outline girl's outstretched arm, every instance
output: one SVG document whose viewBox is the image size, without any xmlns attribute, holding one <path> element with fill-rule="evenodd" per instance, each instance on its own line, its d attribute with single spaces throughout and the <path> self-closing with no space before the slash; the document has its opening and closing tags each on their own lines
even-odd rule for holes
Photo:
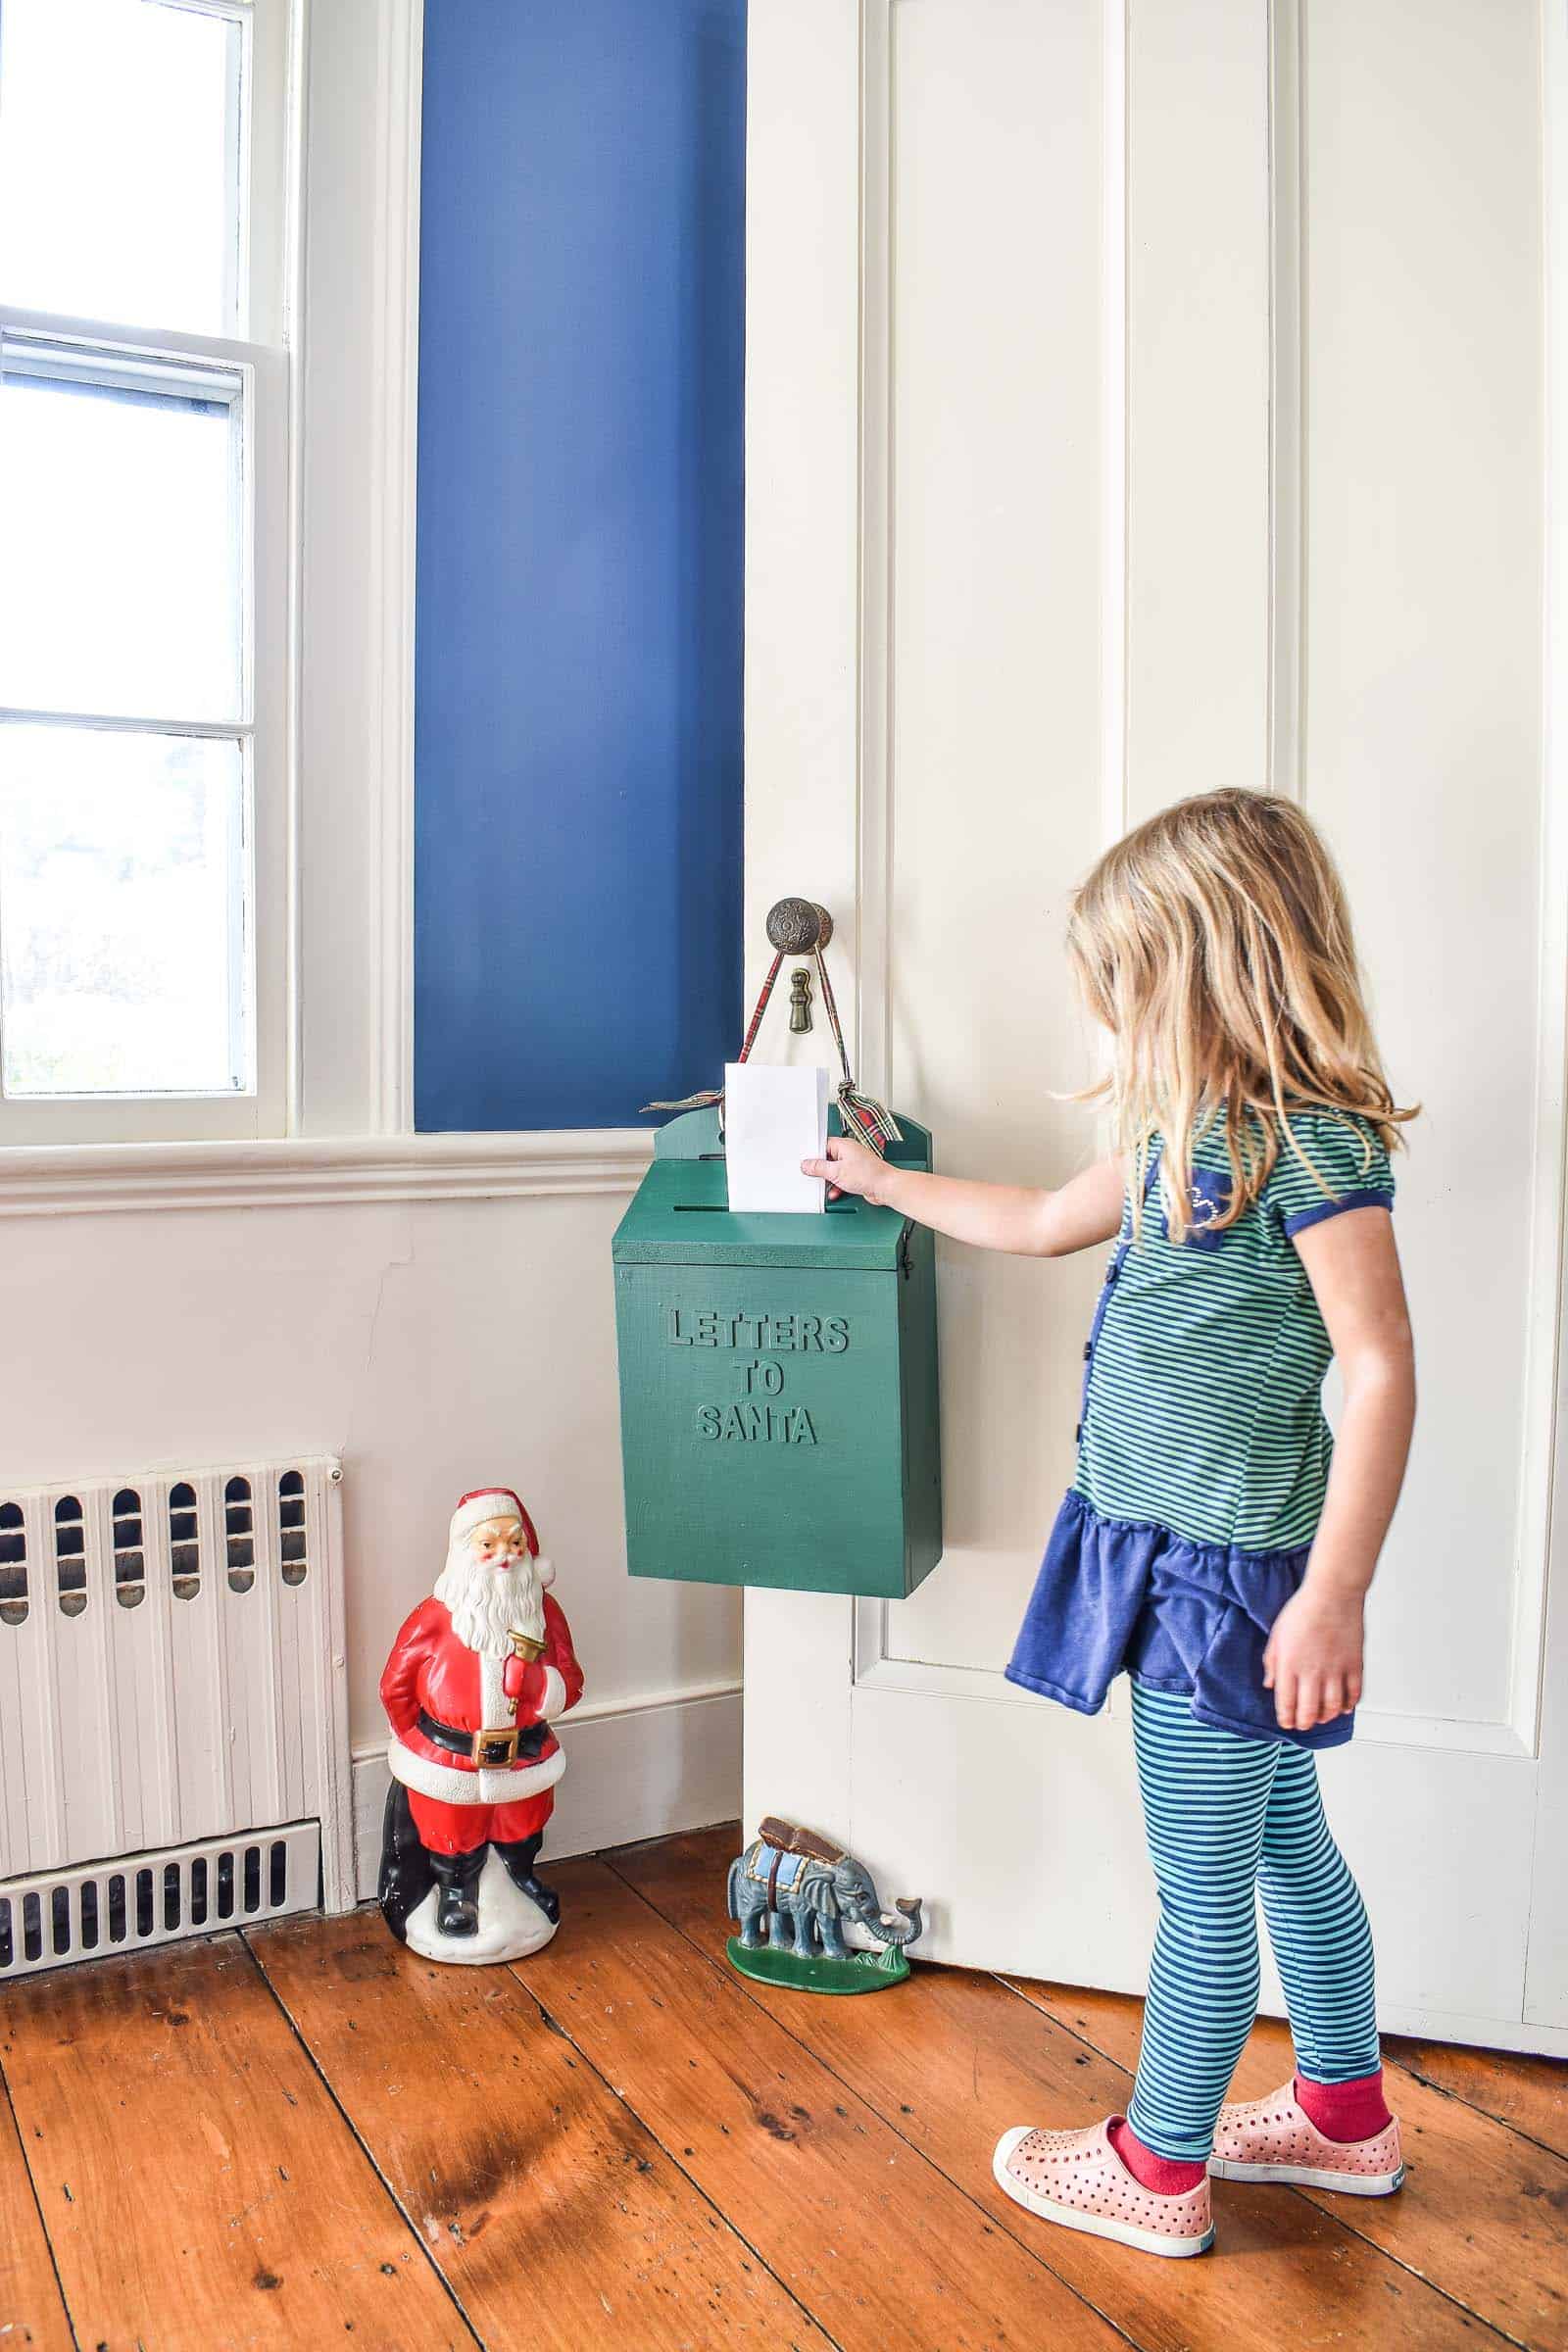
<svg viewBox="0 0 1568 2352">
<path fill-rule="evenodd" d="M 1108 1241 L 1119 1231 L 1126 1183 L 1123 1163 L 1111 1158 L 1076 1176 L 1055 1192 L 956 1179 L 889 1165 L 854 1138 L 830 1138 L 825 1157 L 804 1160 L 803 1172 L 825 1179 L 833 1189 L 879 1203 L 950 1237 L 977 1247 L 1035 1256 L 1058 1256 Z"/>
<path fill-rule="evenodd" d="M 1391 1217 L 1386 1208 L 1367 1206 L 1323 1219 L 1301 1231 L 1296 1241 L 1343 1374 L 1345 1399 L 1324 1507 L 1302 1586 L 1277 1618 L 1264 1655 L 1264 1681 L 1274 1690 L 1276 1714 L 1282 1729 L 1309 1729 L 1354 1707 L 1361 1696 L 1364 1600 L 1400 1490 L 1413 1427 L 1415 1385 L 1411 1330 Z"/>
</svg>

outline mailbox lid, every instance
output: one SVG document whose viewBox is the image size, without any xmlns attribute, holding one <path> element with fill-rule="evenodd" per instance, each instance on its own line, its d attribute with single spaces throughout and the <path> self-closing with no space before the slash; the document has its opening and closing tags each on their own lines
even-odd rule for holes
<svg viewBox="0 0 1568 2352">
<path fill-rule="evenodd" d="M 901 1265 L 909 1222 L 892 1209 L 848 1197 L 830 1204 L 819 1214 L 739 1214 L 728 1211 L 725 1165 L 721 1157 L 656 1159 L 649 1168 L 613 1238 L 612 1254 L 616 1265 L 684 1264 L 893 1272 Z"/>
</svg>

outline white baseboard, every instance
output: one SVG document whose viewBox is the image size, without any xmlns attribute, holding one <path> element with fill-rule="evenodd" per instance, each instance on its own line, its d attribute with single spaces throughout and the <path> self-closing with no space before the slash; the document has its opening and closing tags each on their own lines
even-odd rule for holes
<svg viewBox="0 0 1568 2352">
<path fill-rule="evenodd" d="M 741 1692 L 736 1685 L 588 1705 L 564 1718 L 558 1729 L 568 1761 L 546 1840 L 546 1862 L 738 1817 L 741 1807 Z M 375 1895 L 383 1807 L 390 1777 L 383 1743 L 357 1748 L 353 1760 L 354 1819 L 358 1892 L 362 1901 Z"/>
<path fill-rule="evenodd" d="M 1409 2008 L 1378 2002 L 1378 2022 L 1382 2032 L 1435 2043 L 1474 2046 L 1481 2048 L 1568 2059 L 1568 2026 Z"/>
</svg>

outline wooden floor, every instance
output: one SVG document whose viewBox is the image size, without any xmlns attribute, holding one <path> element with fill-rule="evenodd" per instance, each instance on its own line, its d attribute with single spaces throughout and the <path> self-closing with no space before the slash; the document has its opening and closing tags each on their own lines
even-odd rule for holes
<svg viewBox="0 0 1568 2352">
<path fill-rule="evenodd" d="M 722 1961 L 724 1869 L 737 1838 L 722 1829 L 559 1867 L 565 1925 L 550 1949 L 511 1970 L 433 1967 L 396 1948 L 373 1911 L 234 1935 L 24 1980 L 0 1994 L 0 2346 L 196 2352 L 250 2345 L 427 2352 L 477 2344 L 525 2352 L 662 2352 L 737 2344 L 794 2352 L 1209 2352 L 1341 2346 L 1398 2352 L 1568 2347 L 1568 2070 L 1551 2063 L 1396 2043 L 1391 2073 L 1411 2171 L 1405 2192 L 1386 2202 L 1218 2183 L 1214 2254 L 1169 2264 L 1033 2223 L 993 2188 L 988 2154 L 1008 2123 L 1084 2123 L 1125 2103 L 1139 2024 L 1135 2001 L 932 1968 L 889 1993 L 846 2001 L 772 1990 L 738 1979 Z M 1242 2095 L 1272 2089 L 1290 2066 L 1282 2030 L 1262 2025 L 1242 2063 Z"/>
</svg>

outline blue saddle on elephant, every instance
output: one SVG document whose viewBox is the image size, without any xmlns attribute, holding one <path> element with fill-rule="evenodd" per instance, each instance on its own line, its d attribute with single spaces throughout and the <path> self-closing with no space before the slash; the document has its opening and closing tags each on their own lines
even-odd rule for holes
<svg viewBox="0 0 1568 2352">
<path fill-rule="evenodd" d="M 747 1857 L 747 1875 L 755 1882 L 787 1891 L 793 1886 L 810 1858 L 806 1855 L 784 1851 L 764 1843 L 758 1843 L 749 1850 Z"/>
</svg>

